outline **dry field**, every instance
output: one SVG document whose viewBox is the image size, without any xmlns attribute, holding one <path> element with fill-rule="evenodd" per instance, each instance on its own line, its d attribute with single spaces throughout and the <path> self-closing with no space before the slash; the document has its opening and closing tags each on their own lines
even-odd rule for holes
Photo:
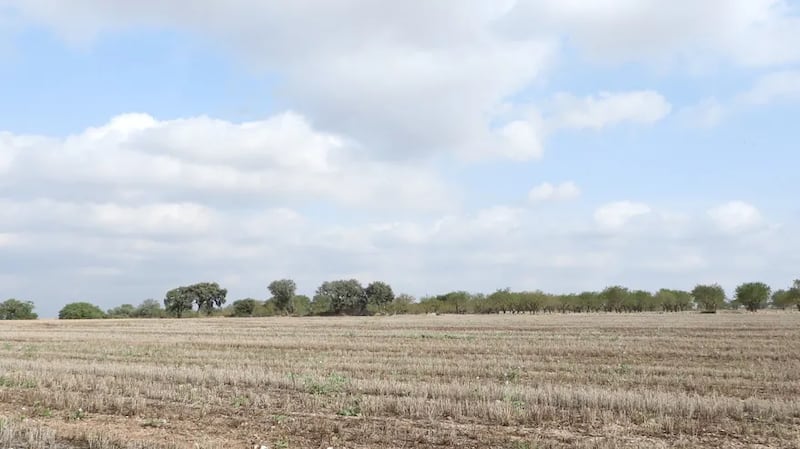
<svg viewBox="0 0 800 449">
<path fill-rule="evenodd" d="M 781 447 L 800 448 L 800 312 L 761 312 L 708 315 L 690 313 L 468 316 L 413 316 L 345 318 L 291 318 L 0 322 L 0 424 L 0 448 L 251 448 L 257 444 L 275 448 L 538 448 Z"/>
</svg>

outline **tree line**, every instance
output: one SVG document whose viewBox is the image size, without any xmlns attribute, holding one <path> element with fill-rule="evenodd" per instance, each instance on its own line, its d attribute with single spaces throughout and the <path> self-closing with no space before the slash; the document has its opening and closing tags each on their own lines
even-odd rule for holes
<svg viewBox="0 0 800 449">
<path fill-rule="evenodd" d="M 504 288 L 487 295 L 456 291 L 417 299 L 407 294 L 395 295 L 390 285 L 384 282 L 376 281 L 364 286 L 356 279 L 327 281 L 318 287 L 313 298 L 297 294 L 297 284 L 289 278 L 272 281 L 267 287 L 269 299 L 240 298 L 227 305 L 227 290 L 212 281 L 177 287 L 166 292 L 162 302 L 149 298 L 137 306 L 125 304 L 104 311 L 96 305 L 86 302 L 75 302 L 65 305 L 59 312 L 59 319 L 148 318 L 211 316 L 246 317 L 276 316 L 407 314 L 446 313 L 460 314 L 617 312 L 624 313 L 652 311 L 675 312 L 691 310 L 712 313 L 720 309 L 745 309 L 754 312 L 767 307 L 778 309 L 796 308 L 800 312 L 800 278 L 787 288 L 774 291 L 762 281 L 739 284 L 730 300 L 719 284 L 699 284 L 690 291 L 663 289 L 653 292 L 642 290 L 632 290 L 622 286 L 610 286 L 601 291 L 589 291 L 572 294 L 551 294 L 540 291 L 513 291 Z M 0 320 L 37 319 L 33 302 L 10 299 L 0 303 Z"/>
</svg>

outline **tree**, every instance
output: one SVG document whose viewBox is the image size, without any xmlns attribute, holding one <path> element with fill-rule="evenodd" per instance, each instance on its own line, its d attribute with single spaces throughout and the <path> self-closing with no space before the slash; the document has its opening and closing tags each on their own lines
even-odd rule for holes
<svg viewBox="0 0 800 449">
<path fill-rule="evenodd" d="M 763 282 L 749 282 L 737 286 L 735 295 L 736 301 L 745 306 L 748 311 L 755 312 L 759 309 L 765 307 L 770 297 L 771 288 Z"/>
<path fill-rule="evenodd" d="M 276 309 L 281 312 L 292 312 L 291 307 L 291 302 L 296 293 L 296 285 L 294 281 L 290 279 L 283 279 L 279 280 L 276 280 L 269 284 L 268 289 L 272 296 L 271 300 L 274 304 Z"/>
<path fill-rule="evenodd" d="M 685 291 L 677 290 L 665 289 L 661 288 L 656 294 L 655 299 L 656 304 L 662 308 L 662 310 L 669 312 L 675 312 L 687 310 L 690 308 L 693 300 L 691 293 Z"/>
<path fill-rule="evenodd" d="M 395 297 L 392 288 L 386 283 L 379 281 L 375 281 L 366 286 L 365 293 L 367 297 L 368 304 L 374 306 L 379 310 L 383 311 L 387 305 L 393 301 Z"/>
<path fill-rule="evenodd" d="M 794 280 L 793 286 L 789 290 L 789 296 L 790 300 L 794 303 L 800 312 L 800 279 L 796 279 L 798 280 Z"/>
<path fill-rule="evenodd" d="M 654 295 L 650 292 L 642 290 L 636 290 L 629 295 L 629 310 L 633 310 L 638 312 L 645 311 L 652 311 L 656 309 L 656 300 Z"/>
<path fill-rule="evenodd" d="M 389 304 L 386 307 L 386 311 L 391 314 L 398 314 L 409 313 L 413 304 L 415 303 L 415 299 L 413 296 L 406 294 L 400 294 Z"/>
<path fill-rule="evenodd" d="M 303 316 L 308 315 L 311 311 L 311 300 L 308 296 L 304 295 L 295 295 L 291 300 L 289 308 L 292 314 L 298 316 Z"/>
<path fill-rule="evenodd" d="M 211 314 L 215 307 L 221 307 L 226 301 L 227 290 L 222 288 L 216 283 L 203 282 L 187 286 L 179 287 L 168 291 L 165 297 L 164 302 L 165 307 L 168 312 L 180 318 L 187 311 L 192 311 L 193 304 L 197 304 L 199 311 L 203 312 L 207 315 Z"/>
<path fill-rule="evenodd" d="M 211 283 L 206 282 L 202 283 L 194 284 L 188 287 L 190 295 L 193 297 L 194 301 L 198 306 L 198 310 L 203 312 L 207 315 L 210 315 L 215 307 L 221 307 L 226 301 L 227 290 L 221 287 L 216 283 Z"/>
<path fill-rule="evenodd" d="M 164 305 L 167 312 L 179 318 L 187 311 L 191 311 L 193 305 L 194 299 L 189 290 L 188 287 L 178 287 L 167 292 L 164 301 Z"/>
<path fill-rule="evenodd" d="M 252 298 L 248 298 L 244 299 L 237 300 L 232 303 L 233 316 L 238 317 L 253 317 L 258 305 L 258 301 Z"/>
<path fill-rule="evenodd" d="M 104 318 L 105 316 L 104 312 L 97 306 L 87 302 L 75 302 L 65 305 L 59 312 L 59 319 L 97 319 Z"/>
<path fill-rule="evenodd" d="M 110 318 L 127 318 L 134 317 L 136 311 L 133 305 L 129 304 L 123 304 L 119 306 L 108 310 L 106 315 Z"/>
<path fill-rule="evenodd" d="M 705 312 L 715 313 L 717 309 L 725 304 L 725 293 L 722 287 L 717 284 L 712 284 L 710 285 L 699 285 L 695 286 L 691 293 L 697 303 L 702 307 Z"/>
<path fill-rule="evenodd" d="M 33 312 L 34 306 L 33 302 L 29 301 L 22 301 L 12 298 L 0 303 L 0 320 L 28 320 L 37 319 L 38 315 Z"/>
<path fill-rule="evenodd" d="M 605 306 L 605 311 L 612 311 L 621 312 L 623 309 L 630 294 L 627 288 L 620 286 L 610 286 L 603 290 L 600 294 Z"/>
<path fill-rule="evenodd" d="M 770 303 L 772 307 L 786 310 L 785 309 L 794 305 L 794 301 L 790 294 L 790 290 L 781 289 L 776 291 L 772 294 Z"/>
<path fill-rule="evenodd" d="M 329 305 L 329 313 L 361 315 L 365 314 L 367 303 L 367 297 L 363 288 L 358 281 L 354 279 L 346 280 L 326 281 L 317 289 L 314 301 L 322 303 L 327 301 Z"/>
<path fill-rule="evenodd" d="M 138 306 L 136 308 L 133 316 L 140 318 L 159 318 L 164 316 L 165 311 L 161 306 L 159 302 L 153 299 L 146 299 Z"/>
</svg>

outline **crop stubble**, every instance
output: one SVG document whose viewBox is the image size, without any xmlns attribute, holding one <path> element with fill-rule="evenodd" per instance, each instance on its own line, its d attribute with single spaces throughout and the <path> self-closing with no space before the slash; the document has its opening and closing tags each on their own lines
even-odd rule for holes
<svg viewBox="0 0 800 449">
<path fill-rule="evenodd" d="M 0 323 L 0 416 L 0 444 L 106 448 L 237 448 L 263 444 L 275 448 L 495 447 L 499 448 L 618 447 L 800 447 L 800 313 L 775 312 L 706 314 L 686 313 L 506 315 L 150 320 L 40 321 Z"/>
</svg>

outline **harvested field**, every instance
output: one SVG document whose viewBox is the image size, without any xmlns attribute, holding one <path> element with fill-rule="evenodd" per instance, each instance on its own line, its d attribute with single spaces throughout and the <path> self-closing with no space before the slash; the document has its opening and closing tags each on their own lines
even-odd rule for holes
<svg viewBox="0 0 800 449">
<path fill-rule="evenodd" d="M 729 313 L 710 315 L 693 313 L 292 318 L 154 320 L 39 321 L 0 323 L 0 430 L 1 447 L 126 448 L 251 448 L 257 444 L 275 448 L 542 448 L 777 447 L 800 448 L 800 312 Z"/>
</svg>

